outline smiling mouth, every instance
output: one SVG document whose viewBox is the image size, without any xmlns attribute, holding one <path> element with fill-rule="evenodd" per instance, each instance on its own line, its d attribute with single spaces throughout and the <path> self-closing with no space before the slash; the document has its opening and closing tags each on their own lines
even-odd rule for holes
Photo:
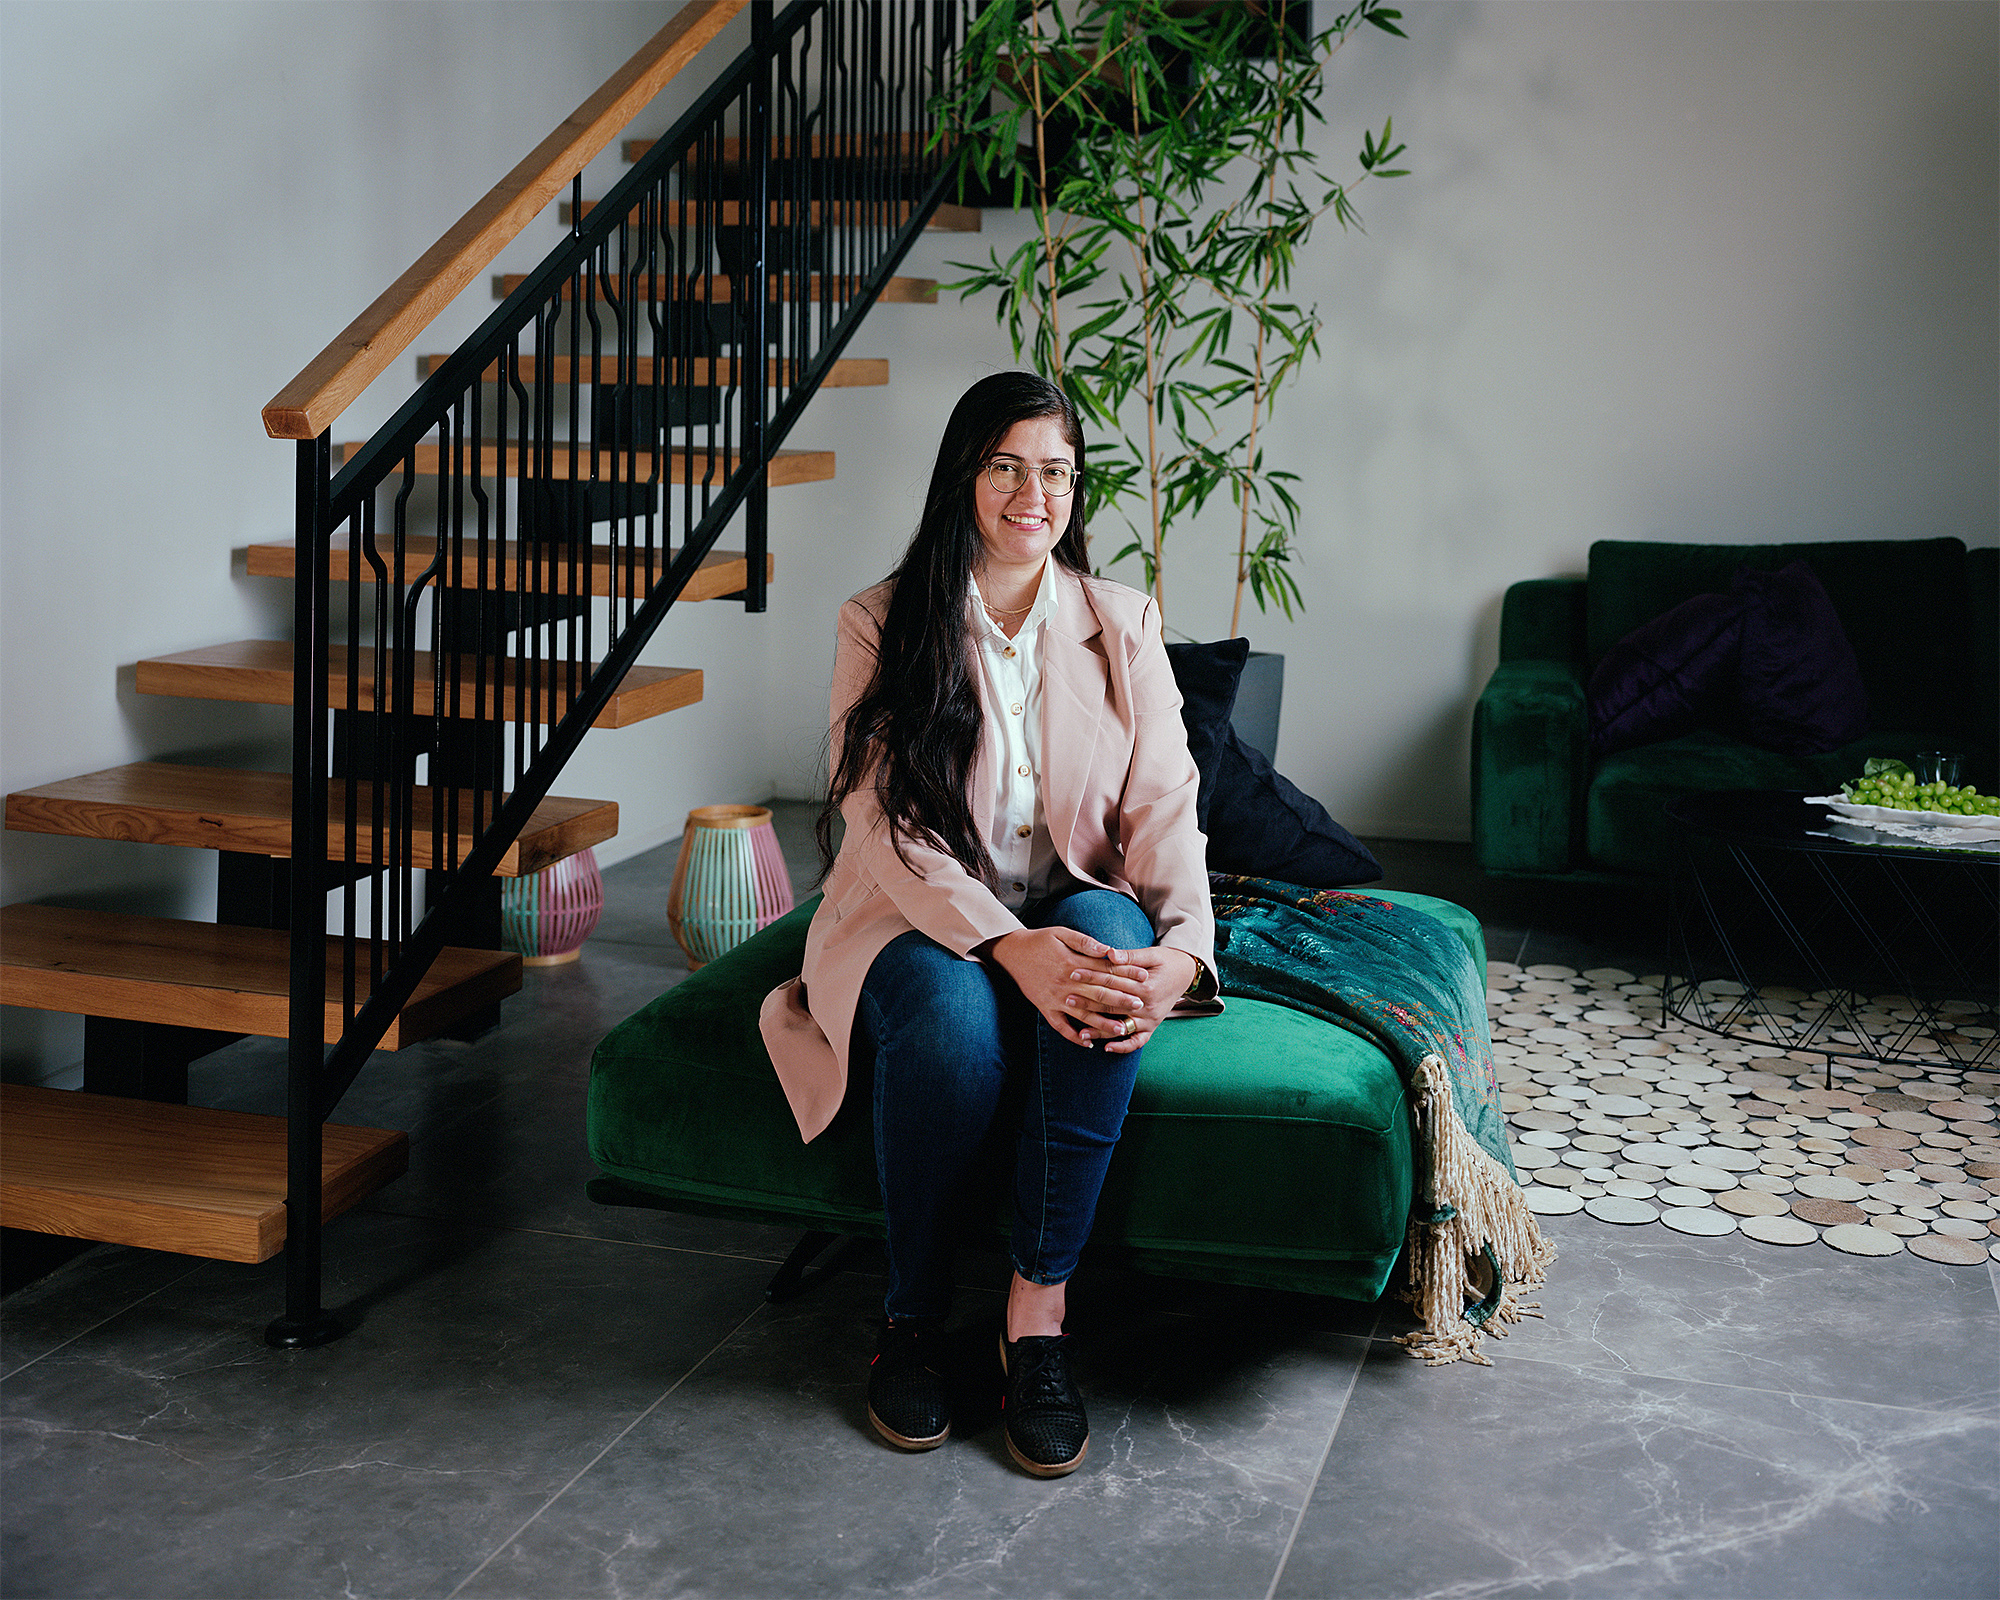
<svg viewBox="0 0 2000 1600">
<path fill-rule="evenodd" d="M 1020 516 L 1008 514 L 1003 514 L 1003 519 L 1011 524 L 1026 528 L 1038 527 L 1046 525 L 1048 519 L 1044 517 Z"/>
</svg>

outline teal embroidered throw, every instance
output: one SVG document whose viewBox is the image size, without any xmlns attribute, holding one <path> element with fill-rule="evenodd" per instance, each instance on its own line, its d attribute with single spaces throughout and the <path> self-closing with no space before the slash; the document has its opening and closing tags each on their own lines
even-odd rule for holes
<svg viewBox="0 0 2000 1600">
<path fill-rule="evenodd" d="M 1216 920 L 1216 955 L 1223 993 L 1285 1005 L 1370 1039 L 1388 1058 L 1406 1083 L 1415 1112 L 1419 1183 L 1410 1228 L 1411 1297 L 1426 1326 L 1403 1340 L 1411 1352 L 1435 1363 L 1464 1358 L 1484 1362 L 1477 1349 L 1480 1332 L 1499 1334 L 1528 1309 L 1516 1291 L 1542 1282 L 1554 1254 L 1529 1212 L 1515 1176 L 1492 1059 L 1482 977 L 1462 941 L 1439 921 L 1413 909 L 1358 892 L 1310 889 L 1263 879 L 1217 874 L 1210 875 Z"/>
</svg>

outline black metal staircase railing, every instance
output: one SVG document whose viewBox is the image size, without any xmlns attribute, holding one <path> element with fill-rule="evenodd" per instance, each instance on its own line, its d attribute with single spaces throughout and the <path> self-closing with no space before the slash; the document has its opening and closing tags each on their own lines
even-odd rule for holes
<svg viewBox="0 0 2000 1600">
<path fill-rule="evenodd" d="M 764 609 L 769 474 L 787 434 L 949 186 L 948 155 L 934 144 L 929 107 L 954 59 L 964 0 L 798 0 L 779 15 L 757 0 L 750 46 L 593 209 L 573 182 L 569 236 L 337 473 L 329 433 L 299 442 L 292 838 L 333 840 L 326 857 L 300 849 L 291 860 L 291 1001 L 286 1309 L 266 1337 L 287 1347 L 323 1343 L 342 1330 L 321 1304 L 320 1129 L 443 945 L 498 943 L 494 868 L 740 507 L 745 512 L 744 606 Z M 432 789 L 427 849 L 414 849 L 419 775 Z M 344 814 L 328 818 L 329 778 L 348 782 Z M 324 1015 L 337 999 L 346 1030 L 327 1047 Z M 324 952 L 329 924 L 344 953 L 331 978 Z"/>
</svg>

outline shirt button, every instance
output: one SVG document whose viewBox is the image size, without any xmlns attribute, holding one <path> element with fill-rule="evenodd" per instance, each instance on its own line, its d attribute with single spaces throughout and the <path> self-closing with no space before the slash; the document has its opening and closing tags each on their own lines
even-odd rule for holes
<svg viewBox="0 0 2000 1600">
<path fill-rule="evenodd" d="M 1031 836 L 1033 831 L 1031 826 L 1023 824 L 1016 827 L 1014 831 L 1017 838 L 1027 838 Z"/>
<path fill-rule="evenodd" d="M 1027 886 L 1022 882 L 1014 882 L 1011 887 L 1014 892 L 1025 892 Z"/>
<path fill-rule="evenodd" d="M 1025 777 L 1030 775 L 1030 767 L 1026 764 L 1022 764 L 1017 767 L 1017 774 Z"/>
<path fill-rule="evenodd" d="M 1010 659 L 1014 658 L 1017 654 L 1016 648 L 1012 646 L 1008 646 L 1002 652 L 1003 656 Z"/>
<path fill-rule="evenodd" d="M 1023 710 L 1022 704 L 1017 702 L 1010 706 L 1010 712 L 1016 715 L 1020 715 Z"/>
</svg>

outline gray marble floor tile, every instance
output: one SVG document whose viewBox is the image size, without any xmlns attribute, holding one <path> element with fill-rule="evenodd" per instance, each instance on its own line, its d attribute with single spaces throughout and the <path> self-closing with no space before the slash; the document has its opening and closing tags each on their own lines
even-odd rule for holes
<svg viewBox="0 0 2000 1600">
<path fill-rule="evenodd" d="M 1974 1415 L 1855 1404 L 1524 1361 L 1434 1369 L 1370 1353 L 1275 1592 L 1300 1597 L 1684 1596 L 1964 1600 L 2000 1592 L 2000 1423 Z"/>
<path fill-rule="evenodd" d="M 1324 1334 L 1272 1336 L 1226 1321 L 1104 1306 L 1072 1313 L 1080 1376 L 1092 1413 L 1091 1456 L 1074 1477 L 1045 1484 L 1013 1469 L 989 1409 L 935 1452 L 910 1457 L 880 1444 L 865 1423 L 864 1390 L 875 1286 L 846 1280 L 810 1299 L 754 1319 L 466 1587 L 466 1595 L 1215 1595 L 1260 1594 L 1268 1583 L 1339 1413 L 1363 1342 Z M 987 1396 L 997 1382 L 998 1297 L 975 1296 L 962 1349 L 968 1364 L 982 1363 Z"/>
<path fill-rule="evenodd" d="M 1608 1227 L 1584 1215 L 1540 1219 L 1562 1253 L 1538 1296 L 1544 1319 L 1524 1321 L 1498 1348 L 1508 1357 L 1931 1409 L 1972 1409 L 2000 1416 L 2000 1315 L 1986 1268 L 1945 1266 L 1914 1258 L 1850 1258 L 1823 1246 L 1781 1248 L 1734 1235 L 1715 1239 Z"/>
<path fill-rule="evenodd" d="M 260 1327 L 280 1305 L 276 1262 L 256 1269 L 209 1263 L 19 1372 L 7 1386 L 4 1445 L 6 1588 L 9 1595 L 394 1595 L 446 1593 L 760 1304 L 761 1265 L 357 1213 L 328 1229 L 329 1303 L 352 1300 L 365 1315 L 356 1332 L 320 1350 L 280 1354 L 260 1344 Z"/>
<path fill-rule="evenodd" d="M 202 1263 L 186 1256 L 99 1244 L 7 1297 L 0 1318 L 0 1380 L 39 1359 L 201 1268 Z"/>
</svg>

